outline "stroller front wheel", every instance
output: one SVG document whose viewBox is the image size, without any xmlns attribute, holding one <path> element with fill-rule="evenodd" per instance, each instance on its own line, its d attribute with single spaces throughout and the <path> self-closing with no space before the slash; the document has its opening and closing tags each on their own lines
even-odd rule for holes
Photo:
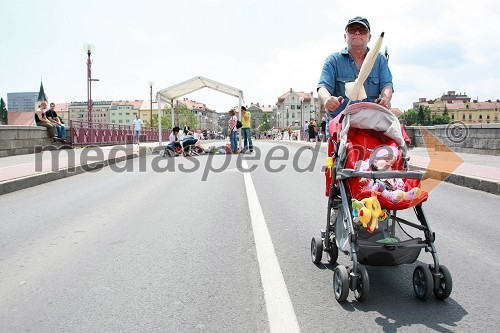
<svg viewBox="0 0 500 333">
<path fill-rule="evenodd" d="M 413 285 L 414 291 L 418 299 L 423 301 L 428 299 L 431 295 L 433 291 L 433 277 L 431 271 L 427 265 L 418 265 L 415 269 L 413 275 Z"/>
<path fill-rule="evenodd" d="M 314 264 L 318 264 L 321 262 L 323 250 L 323 242 L 321 238 L 316 236 L 312 238 L 311 243 L 311 257 L 312 261 Z"/>
<path fill-rule="evenodd" d="M 349 292 L 349 279 L 348 272 L 345 266 L 340 265 L 335 268 L 333 276 L 333 286 L 335 298 L 338 302 L 342 302 L 346 300 L 348 296 Z"/>
<path fill-rule="evenodd" d="M 357 267 L 358 279 L 358 283 L 355 290 L 354 291 L 354 295 L 356 299 L 360 302 L 364 301 L 367 297 L 369 292 L 369 277 L 367 269 L 362 265 L 358 263 Z"/>
<path fill-rule="evenodd" d="M 452 289 L 452 283 L 453 285 L 451 274 L 447 268 L 447 267 L 443 265 L 439 265 L 439 271 L 441 274 L 441 276 L 439 280 L 439 284 L 436 286 L 434 286 L 434 294 L 437 299 L 443 300 L 449 297 L 451 293 Z M 433 267 L 430 269 L 432 270 L 435 268 Z"/>
</svg>

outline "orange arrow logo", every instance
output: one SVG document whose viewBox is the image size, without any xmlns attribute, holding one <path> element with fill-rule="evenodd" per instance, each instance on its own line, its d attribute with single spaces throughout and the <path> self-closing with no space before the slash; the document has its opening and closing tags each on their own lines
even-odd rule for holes
<svg viewBox="0 0 500 333">
<path fill-rule="evenodd" d="M 421 184 L 421 188 L 428 193 L 436 187 L 458 168 L 464 161 L 444 143 L 424 128 L 420 126 L 420 130 L 422 134 L 429 159 L 429 163 L 426 170 L 423 180 Z"/>
</svg>

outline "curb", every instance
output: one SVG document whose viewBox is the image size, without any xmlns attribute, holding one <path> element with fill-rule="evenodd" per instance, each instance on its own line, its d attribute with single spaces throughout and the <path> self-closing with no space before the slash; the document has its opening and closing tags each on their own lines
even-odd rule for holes
<svg viewBox="0 0 500 333">
<path fill-rule="evenodd" d="M 61 169 L 57 171 L 52 171 L 28 176 L 7 181 L 0 183 L 0 195 L 9 193 L 50 182 L 61 179 L 81 174 L 87 172 L 91 172 L 120 162 L 125 160 L 132 159 L 141 155 L 141 154 L 132 153 L 127 155 L 81 165 Z"/>
</svg>

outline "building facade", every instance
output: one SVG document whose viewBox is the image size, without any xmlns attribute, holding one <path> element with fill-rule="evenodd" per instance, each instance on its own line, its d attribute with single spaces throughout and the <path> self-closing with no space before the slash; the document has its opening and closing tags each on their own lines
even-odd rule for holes
<svg viewBox="0 0 500 333">
<path fill-rule="evenodd" d="M 459 121 L 470 124 L 477 123 L 500 123 L 500 100 L 493 101 L 489 100 L 480 103 L 478 100 L 473 100 L 464 93 L 455 94 L 457 93 L 454 91 L 449 91 L 440 97 L 433 100 L 428 100 L 424 98 L 420 98 L 418 102 L 414 102 L 413 106 L 416 111 L 421 106 L 429 108 L 432 116 L 447 114 L 450 116 L 451 121 Z"/>
<path fill-rule="evenodd" d="M 276 105 L 276 112 L 274 116 L 277 120 L 277 127 L 284 128 L 290 126 L 298 128 L 302 128 L 305 122 L 310 120 L 310 118 L 315 118 L 317 117 L 316 113 L 320 111 L 316 100 L 313 96 L 313 92 L 308 93 L 302 92 L 297 92 L 290 88 L 290 90 L 278 98 Z"/>
<path fill-rule="evenodd" d="M 109 111 L 113 102 L 111 101 L 94 101 L 92 109 L 92 119 L 94 124 L 105 124 L 110 123 Z M 70 120 L 88 122 L 88 107 L 87 102 L 71 102 L 69 108 L 69 114 Z"/>
<path fill-rule="evenodd" d="M 7 93 L 7 108 L 9 112 L 34 112 L 34 107 L 38 97 L 38 92 L 16 92 L 12 93 Z"/>
</svg>

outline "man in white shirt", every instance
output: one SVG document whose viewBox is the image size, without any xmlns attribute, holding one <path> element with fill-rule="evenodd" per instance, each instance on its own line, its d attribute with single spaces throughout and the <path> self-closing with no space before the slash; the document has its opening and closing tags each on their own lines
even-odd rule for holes
<svg viewBox="0 0 500 333">
<path fill-rule="evenodd" d="M 134 131 L 134 135 L 135 143 L 139 144 L 139 138 L 143 123 L 142 119 L 139 118 L 139 115 L 136 115 L 136 119 L 133 121 Z"/>
</svg>

